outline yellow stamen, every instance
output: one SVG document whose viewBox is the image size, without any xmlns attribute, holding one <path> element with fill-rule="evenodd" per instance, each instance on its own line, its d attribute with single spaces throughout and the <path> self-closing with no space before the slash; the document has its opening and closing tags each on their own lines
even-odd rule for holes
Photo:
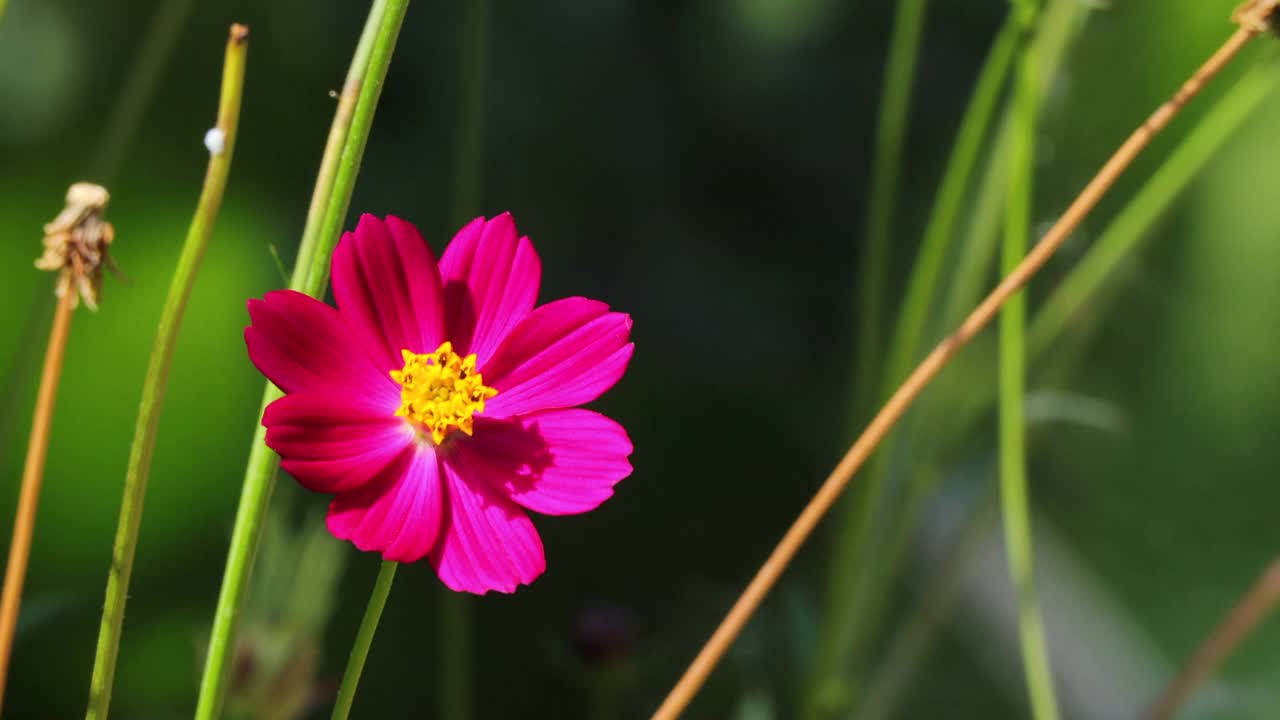
<svg viewBox="0 0 1280 720">
<path fill-rule="evenodd" d="M 445 341 L 431 354 L 416 354 L 406 349 L 401 351 L 405 365 L 400 371 L 391 371 L 390 376 L 402 386 L 402 404 L 395 414 L 416 423 L 423 433 L 429 432 L 436 445 L 443 442 L 450 432 L 459 429 L 469 436 L 473 433 L 473 415 L 484 411 L 486 400 L 495 396 L 498 390 L 484 385 L 481 374 L 476 371 L 476 354 L 471 354 L 463 358 L 453 351 L 451 342 Z"/>
</svg>

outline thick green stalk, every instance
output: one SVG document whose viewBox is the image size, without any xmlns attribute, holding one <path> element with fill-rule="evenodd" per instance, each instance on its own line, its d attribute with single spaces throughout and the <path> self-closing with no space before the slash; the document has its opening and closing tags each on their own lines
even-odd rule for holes
<svg viewBox="0 0 1280 720">
<path fill-rule="evenodd" d="M 1056 720 L 1058 713 L 1042 615 L 1034 575 L 1031 517 L 1026 464 L 1025 395 L 1026 367 L 1025 318 L 1026 290 L 1012 296 L 1001 311 L 999 345 L 999 466 L 1002 514 L 1010 577 L 1014 590 L 1024 671 L 1034 720 Z M 1022 261 L 1029 244 L 1033 190 L 1037 100 L 1035 48 L 1024 48 L 1019 59 L 1013 103 L 1014 130 L 1010 152 L 1009 188 L 1006 201 L 1002 270 L 1006 275 Z M 1023 8 L 1019 14 L 1029 21 L 1035 10 Z"/>
<path fill-rule="evenodd" d="M 346 720 L 350 712 L 358 684 L 382 613 L 393 582 L 398 563 L 384 560 L 381 565 L 349 658 L 338 692 L 332 716 L 333 720 Z"/>
<path fill-rule="evenodd" d="M 877 384 L 881 371 L 880 349 L 884 340 L 881 327 L 901 163 L 903 139 L 907 123 L 914 73 L 925 16 L 926 0 L 899 0 L 887 57 L 876 136 L 864 239 L 864 250 L 859 275 L 861 294 L 859 327 L 857 337 L 854 392 L 855 422 L 860 424 L 875 405 Z"/>
<path fill-rule="evenodd" d="M 316 187 L 330 186 L 327 197 L 316 191 L 308 218 L 320 224 L 308 247 L 306 234 L 294 270 L 291 288 L 315 297 L 322 295 L 327 283 L 329 258 L 338 239 L 338 231 L 345 216 L 382 87 L 394 48 L 408 5 L 408 0 L 374 0 L 361 42 L 357 48 L 344 92 L 354 92 L 358 95 L 339 151 L 332 132 Z M 219 716 L 226 687 L 227 672 L 234 652 L 234 639 L 279 460 L 265 445 L 265 429 L 259 425 L 255 432 L 215 616 L 196 712 L 197 720 L 211 720 Z M 269 382 L 264 392 L 262 410 L 281 395 Z M 335 126 L 342 120 L 341 100 Z M 335 161 L 329 156 L 334 150 L 339 153 Z"/>
<path fill-rule="evenodd" d="M 220 209 L 231 167 L 243 90 L 249 30 L 243 25 L 233 25 L 227 43 L 216 130 L 221 133 L 222 147 L 211 153 L 202 191 L 162 311 L 146 375 L 129 458 L 91 681 L 87 719 L 103 720 L 107 717 L 132 567 L 136 552 L 147 484 L 170 369 L 183 316 Z"/>
<path fill-rule="evenodd" d="M 460 95 L 455 122 L 452 222 L 458 227 L 479 213 L 483 177 L 484 147 L 490 52 L 490 0 L 471 0 L 461 5 L 462 19 L 460 54 Z M 441 720 L 466 720 L 471 717 L 472 667 L 471 637 L 472 598 L 468 594 L 454 592 L 442 587 L 440 591 L 440 628 L 438 706 Z"/>
</svg>

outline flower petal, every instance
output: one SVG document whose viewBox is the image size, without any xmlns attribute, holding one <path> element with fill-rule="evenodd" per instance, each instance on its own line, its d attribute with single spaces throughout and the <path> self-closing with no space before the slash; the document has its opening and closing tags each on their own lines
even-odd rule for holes
<svg viewBox="0 0 1280 720">
<path fill-rule="evenodd" d="M 445 585 L 454 590 L 482 594 L 492 590 L 507 593 L 513 592 L 519 584 L 529 584 L 545 570 L 545 557 L 540 537 L 525 512 L 482 479 L 461 453 L 450 453 L 441 464 L 446 490 L 447 504 L 441 538 L 430 554 L 430 560 Z"/>
<path fill-rule="evenodd" d="M 632 322 L 628 315 L 609 311 L 605 303 L 578 297 L 571 297 L 540 306 L 516 327 L 488 365 L 481 368 L 484 381 L 499 393 L 487 402 L 485 416 L 504 417 L 542 409 L 570 407 L 591 401 L 614 385 L 626 369 L 634 347 L 628 340 Z"/>
<path fill-rule="evenodd" d="M 266 443 L 281 456 L 281 467 L 305 487 L 316 492 L 339 493 L 350 491 L 370 481 L 414 444 L 415 434 L 409 423 L 389 413 L 372 413 L 351 408 L 346 402 L 346 396 L 303 392 L 290 394 L 273 402 L 264 412 L 263 423 L 267 428 Z"/>
<path fill-rule="evenodd" d="M 332 278 L 334 293 L 341 315 L 384 372 L 402 367 L 401 350 L 407 349 L 416 353 L 432 352 L 445 340 L 442 289 L 436 261 L 421 234 L 408 222 L 390 215 L 383 221 L 366 213 L 360 219 L 355 231 L 344 234 L 334 253 Z"/>
<path fill-rule="evenodd" d="M 444 252 L 440 265 L 444 286 L 448 334 L 459 354 L 477 353 L 479 366 L 483 366 L 505 337 L 534 308 L 540 283 L 541 269 L 540 261 L 528 237 L 518 237 L 513 219 L 508 212 L 491 219 L 477 218 L 460 230 Z"/>
<path fill-rule="evenodd" d="M 507 420 L 477 418 L 474 437 L 458 437 L 455 452 L 466 453 L 469 467 L 517 503 L 530 510 L 549 515 L 566 515 L 586 512 L 595 508 L 612 495 L 614 485 L 633 471 L 628 457 L 634 449 L 625 429 L 614 421 L 598 413 L 582 409 L 539 411 Z"/>
<path fill-rule="evenodd" d="M 262 300 L 250 299 L 247 304 L 252 324 L 244 331 L 250 359 L 263 374 L 286 393 L 304 391 L 345 392 L 353 404 L 364 408 L 383 409 L 389 406 L 392 413 L 398 405 L 399 387 L 385 372 L 376 366 L 342 321 L 335 309 L 306 295 L 290 290 L 268 292 Z"/>
<path fill-rule="evenodd" d="M 425 447 L 418 447 L 401 455 L 401 460 L 391 465 L 373 482 L 351 492 L 339 494 L 329 506 L 327 525 L 331 533 L 341 539 L 351 540 L 360 550 L 381 552 L 384 559 L 401 562 L 413 562 L 425 556 L 436 543 L 440 530 L 442 505 L 439 463 L 434 451 Z"/>
</svg>

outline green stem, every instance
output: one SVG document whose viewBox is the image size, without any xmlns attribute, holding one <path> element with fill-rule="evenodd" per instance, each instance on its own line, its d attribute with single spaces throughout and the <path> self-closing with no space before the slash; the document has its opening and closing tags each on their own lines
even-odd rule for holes
<svg viewBox="0 0 1280 720">
<path fill-rule="evenodd" d="M 471 0 L 463 4 L 460 55 L 460 95 L 456 118 L 453 169 L 453 203 L 450 219 L 459 226 L 478 214 L 483 178 L 483 156 L 489 73 L 490 43 L 490 8 L 488 0 Z M 471 716 L 471 597 L 440 588 L 441 643 L 439 649 L 439 713 L 442 720 L 465 720 Z"/>
<path fill-rule="evenodd" d="M 888 52 L 876 135 L 864 241 L 864 251 L 859 276 L 861 291 L 859 329 L 856 349 L 854 394 L 855 422 L 860 424 L 873 407 L 881 368 L 882 318 L 902 154 L 902 148 L 911 96 L 914 73 L 925 16 L 926 0 L 901 0 L 898 5 Z"/>
<path fill-rule="evenodd" d="M 223 132 L 224 144 L 221 153 L 211 154 L 202 190 L 161 315 L 144 384 L 127 470 L 92 675 L 87 719 L 104 720 L 108 713 L 130 577 L 136 550 L 149 472 L 169 373 L 180 327 L 193 286 L 220 209 L 231 166 L 243 90 L 249 30 L 242 25 L 233 25 L 226 49 L 224 69 L 216 128 Z"/>
<path fill-rule="evenodd" d="M 332 716 L 333 720 L 345 720 L 349 714 L 368 653 L 393 582 L 398 563 L 384 560 L 381 565 L 350 655 L 338 692 Z"/>
<path fill-rule="evenodd" d="M 349 206 L 355 179 L 394 47 L 408 7 L 408 0 L 374 0 L 361 40 L 354 55 L 344 92 L 357 95 L 349 117 L 343 118 L 344 103 L 341 99 L 308 216 L 308 229 L 314 229 L 313 235 L 305 230 L 290 288 L 317 297 L 323 293 L 327 283 L 329 258 L 338 240 L 338 230 Z M 259 425 L 255 430 L 204 669 L 196 713 L 197 720 L 211 720 L 219 716 L 234 646 L 234 639 L 275 478 L 279 458 L 265 445 L 265 429 Z M 268 382 L 259 414 L 281 394 Z M 334 138 L 340 134 L 343 140 L 339 145 Z M 348 122 L 345 132 L 337 129 Z M 320 190 L 329 187 L 327 195 Z"/>
<path fill-rule="evenodd" d="M 311 259 L 311 269 L 307 276 L 308 287 L 314 289 L 318 296 L 327 285 L 332 251 L 338 240 L 341 228 L 346 218 L 356 178 L 360 168 L 376 108 L 404 18 L 408 8 L 408 0 L 388 0 L 372 48 L 368 71 L 364 76 L 351 127 L 339 159 L 333 182 L 333 188 L 317 240 L 319 247 Z"/>
<path fill-rule="evenodd" d="M 1011 297 L 1000 314 L 999 359 L 999 466 L 1002 513 L 1009 570 L 1017 607 L 1017 619 L 1025 676 L 1034 720 L 1056 720 L 1058 713 L 1040 603 L 1034 577 L 1031 516 L 1026 465 L 1025 400 L 1026 362 L 1025 323 L 1026 291 L 1022 291 Z M 1019 57 L 1013 105 L 1014 130 L 1010 155 L 1009 190 L 1006 202 L 1002 267 L 1005 275 L 1022 261 L 1029 243 L 1033 190 L 1037 100 L 1035 48 L 1028 46 Z M 1024 3 L 1017 13 L 1029 23 L 1035 11 Z"/>
</svg>

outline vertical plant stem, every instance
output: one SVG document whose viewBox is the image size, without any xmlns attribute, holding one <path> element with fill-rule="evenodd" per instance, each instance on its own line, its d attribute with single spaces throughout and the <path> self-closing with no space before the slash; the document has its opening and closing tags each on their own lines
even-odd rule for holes
<svg viewBox="0 0 1280 720">
<path fill-rule="evenodd" d="M 344 93 L 354 92 L 357 98 L 339 151 L 332 132 L 316 187 L 329 186 L 331 191 L 323 199 L 317 190 L 308 217 L 319 225 L 309 247 L 305 233 L 290 288 L 316 297 L 323 293 L 327 283 L 329 258 L 338 239 L 338 231 L 346 213 L 383 84 L 408 5 L 408 0 L 374 0 L 361 40 L 353 59 Z M 265 429 L 259 424 L 255 430 L 219 597 L 196 712 L 197 720 L 212 720 L 220 715 L 236 632 L 278 465 L 278 457 L 265 446 Z M 268 383 L 259 414 L 281 394 Z M 334 128 L 344 122 L 341 100 Z M 330 160 L 329 151 L 340 152 L 336 160 Z"/>
<path fill-rule="evenodd" d="M 1026 294 L 1024 290 L 1010 297 L 1001 312 L 999 342 L 999 468 L 1003 525 L 1010 578 L 1014 589 L 1021 652 L 1033 719 L 1038 720 L 1057 720 L 1058 713 L 1040 603 L 1034 576 L 1033 542 L 1027 473 L 1025 417 L 1026 349 L 1025 334 Z M 1010 155 L 1009 188 L 1006 203 L 1001 272 L 1009 273 L 1023 260 L 1028 247 L 1032 216 L 1037 101 L 1035 49 L 1029 46 L 1019 56 L 1013 100 L 1013 138 Z M 1035 14 L 1031 2 L 1013 11 L 1029 20 Z"/>
<path fill-rule="evenodd" d="M 1265 30 L 1278 0 L 1257 0 L 1241 21 L 1241 26 L 1217 49 L 1167 101 L 1157 108 L 1120 146 L 1022 261 L 921 361 L 875 416 L 835 467 L 781 539 L 655 713 L 654 720 L 668 720 L 680 716 L 823 517 L 838 500 L 859 468 L 935 377 L 993 318 L 1010 297 L 1020 291 L 1058 250 L 1145 147 L 1254 37 Z"/>
<path fill-rule="evenodd" d="M 1174 679 L 1143 717 L 1147 720 L 1170 720 L 1185 701 L 1221 664 L 1248 635 L 1252 633 L 1280 602 L 1280 558 L 1269 565 L 1237 604 L 1203 642 Z"/>
<path fill-rule="evenodd" d="M 460 48 L 460 95 L 456 117 L 453 169 L 453 205 L 451 209 L 451 220 L 457 228 L 480 212 L 479 207 L 483 180 L 484 144 L 488 91 L 491 23 L 489 0 L 470 0 L 459 6 L 462 17 Z M 466 720 L 471 717 L 472 627 L 471 596 L 440 587 L 439 699 L 439 716 L 444 720 Z"/>
<path fill-rule="evenodd" d="M 0 593 L 0 705 L 2 705 L 25 578 L 46 459 L 56 397 L 77 289 L 72 285 L 59 300 L 54 315 L 33 417 L 2 593 Z"/>
<path fill-rule="evenodd" d="M 333 720 L 347 720 L 368 653 L 393 582 L 398 563 L 384 560 L 381 565 L 350 655 L 338 692 L 332 716 Z"/>
<path fill-rule="evenodd" d="M 231 166 L 243 90 L 249 28 L 236 24 L 231 27 L 226 52 L 216 127 L 223 133 L 224 147 L 221 153 L 211 154 L 202 190 L 161 315 L 144 384 L 125 480 L 122 502 L 109 573 L 86 715 L 89 720 L 104 720 L 108 713 L 131 572 L 136 550 L 147 484 L 169 372 L 183 316 L 220 209 Z"/>
<path fill-rule="evenodd" d="M 926 12 L 926 0 L 900 0 L 897 7 L 887 58 L 877 128 L 863 242 L 864 248 L 859 275 L 861 294 L 859 327 L 857 336 L 854 395 L 855 423 L 861 423 L 870 411 L 881 371 L 880 348 L 884 338 L 881 327 L 898 186 L 901 169 L 903 139 L 906 128 L 916 62 Z"/>
</svg>

